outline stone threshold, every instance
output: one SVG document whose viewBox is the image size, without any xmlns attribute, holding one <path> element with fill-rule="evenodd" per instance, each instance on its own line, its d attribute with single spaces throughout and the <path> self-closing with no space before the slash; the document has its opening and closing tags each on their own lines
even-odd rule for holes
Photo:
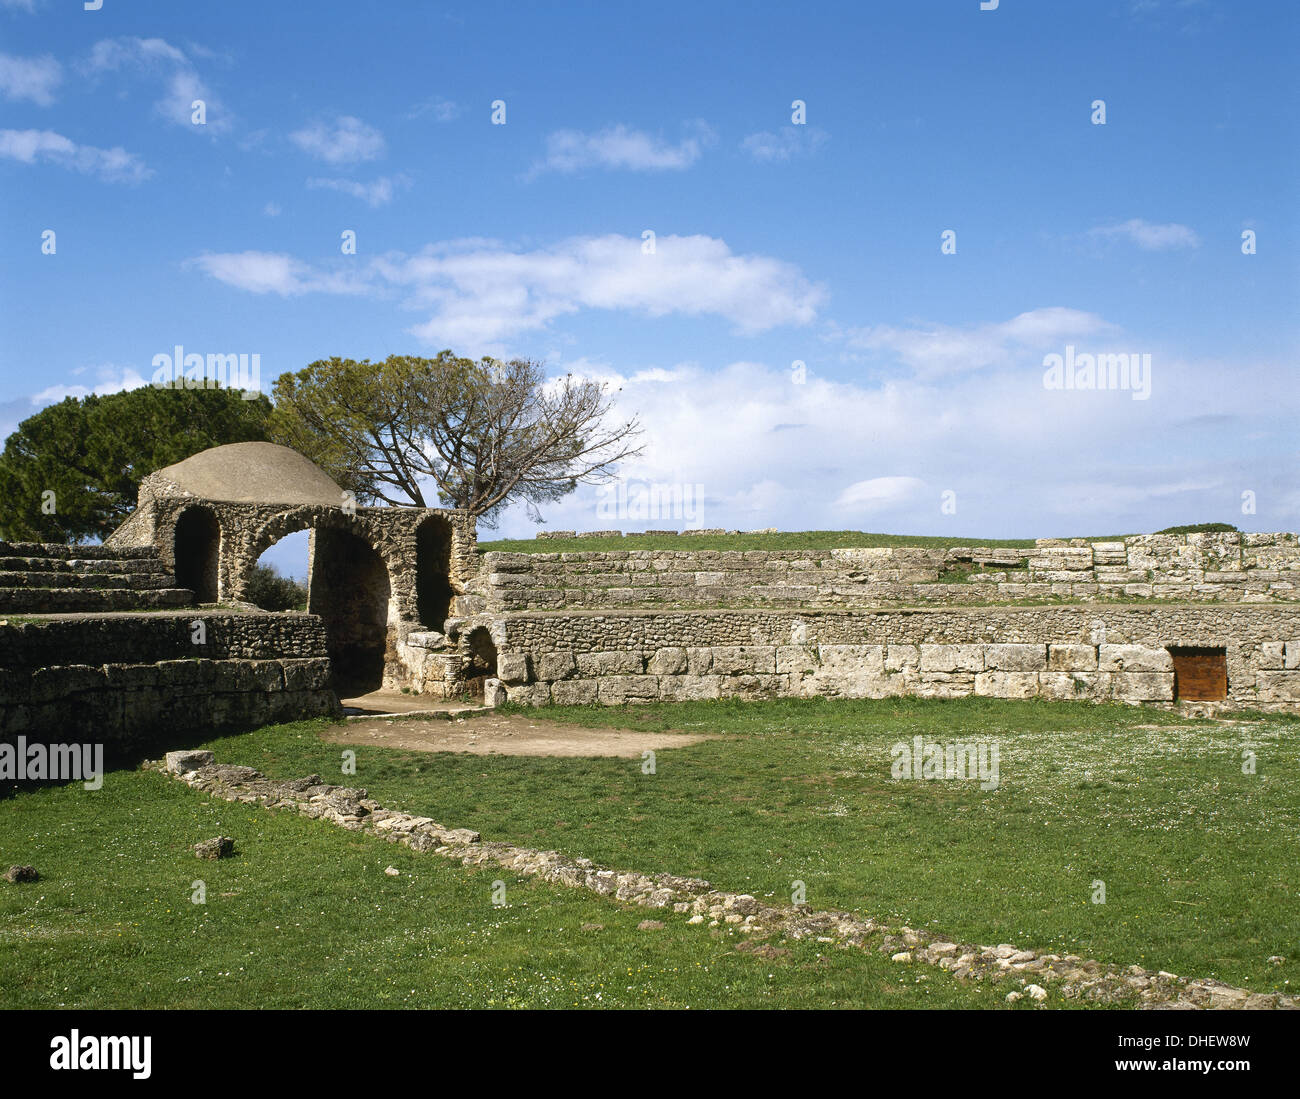
<svg viewBox="0 0 1300 1099">
<path fill-rule="evenodd" d="M 761 938 L 773 935 L 876 950 L 897 963 L 938 966 L 960 979 L 1009 985 L 1006 1000 L 1050 1003 L 1052 998 L 1123 1007 L 1131 1004 L 1150 1009 L 1300 1009 L 1300 997 L 1254 992 L 1212 979 L 1190 979 L 1167 972 L 1105 964 L 1078 956 L 1036 952 L 1005 943 L 995 946 L 964 944 L 906 926 L 893 926 L 842 911 L 817 911 L 808 906 L 772 906 L 751 895 L 714 890 L 708 881 L 667 874 L 653 875 L 599 868 L 591 860 L 485 840 L 475 830 L 447 828 L 427 817 L 384 809 L 362 789 L 325 784 L 318 774 L 286 782 L 272 781 L 251 767 L 216 763 L 211 751 L 177 751 L 144 767 L 170 774 L 187 785 L 224 800 L 290 810 L 352 830 L 375 834 L 416 851 L 458 860 L 465 866 L 494 865 L 527 877 L 589 891 L 643 907 L 671 911 L 687 922 Z"/>
</svg>

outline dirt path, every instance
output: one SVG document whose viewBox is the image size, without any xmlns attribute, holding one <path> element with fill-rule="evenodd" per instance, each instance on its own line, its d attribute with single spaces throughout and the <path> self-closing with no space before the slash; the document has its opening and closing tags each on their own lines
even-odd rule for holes
<svg viewBox="0 0 1300 1099">
<path fill-rule="evenodd" d="M 381 718 L 370 720 L 355 720 L 326 732 L 323 738 L 332 743 L 375 746 L 418 751 L 527 756 L 639 758 L 644 751 L 680 747 L 715 738 L 709 735 L 674 732 L 642 732 L 564 724 L 513 714 L 497 716 L 480 715 L 469 719 L 435 720 Z"/>
</svg>

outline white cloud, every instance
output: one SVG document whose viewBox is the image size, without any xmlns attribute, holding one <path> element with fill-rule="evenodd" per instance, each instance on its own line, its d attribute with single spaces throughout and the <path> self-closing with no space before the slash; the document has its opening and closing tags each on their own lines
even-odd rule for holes
<svg viewBox="0 0 1300 1099">
<path fill-rule="evenodd" d="M 250 250 L 238 253 L 204 254 L 190 260 L 186 263 L 227 285 L 258 294 L 273 293 L 287 298 L 315 292 L 336 293 L 355 293 L 364 288 L 349 271 L 318 271 L 286 254 Z"/>
<path fill-rule="evenodd" d="M 1093 228 L 1088 235 L 1105 240 L 1125 239 L 1144 250 L 1157 251 L 1198 247 L 1201 239 L 1190 227 L 1176 223 L 1158 224 L 1135 218 L 1118 224 Z"/>
<path fill-rule="evenodd" d="M 331 189 L 361 199 L 372 207 L 378 207 L 391 202 L 397 192 L 410 187 L 411 179 L 403 173 L 393 177 L 381 177 L 369 183 L 337 178 L 313 178 L 307 180 L 307 187 L 315 189 Z"/>
<path fill-rule="evenodd" d="M 886 476 L 855 482 L 844 489 L 834 501 L 834 508 L 854 515 L 871 514 L 889 509 L 905 502 L 919 494 L 925 487 L 925 483 L 918 478 L 907 476 Z"/>
<path fill-rule="evenodd" d="M 62 80 L 62 67 L 56 59 L 49 55 L 39 57 L 25 58 L 0 53 L 0 91 L 8 98 L 14 100 L 28 100 L 40 106 L 50 106 L 54 101 L 54 92 Z"/>
<path fill-rule="evenodd" d="M 185 52 L 162 39 L 123 36 L 99 41 L 93 47 L 83 70 L 93 78 L 108 72 L 129 71 L 140 72 L 163 83 L 164 92 L 154 105 L 154 112 L 171 123 L 209 134 L 224 132 L 230 128 L 230 120 L 218 98 L 203 80 Z M 201 99 L 205 106 L 205 123 L 197 126 L 192 120 L 193 102 Z"/>
<path fill-rule="evenodd" d="M 593 133 L 563 130 L 549 134 L 546 140 L 546 155 L 530 170 L 531 177 L 546 171 L 571 173 L 592 168 L 640 171 L 684 170 L 695 163 L 715 137 L 711 127 L 698 120 L 688 126 L 691 132 L 678 143 L 672 144 L 659 137 L 618 124 Z"/>
<path fill-rule="evenodd" d="M 268 201 L 263 209 L 264 215 L 270 217 L 277 217 L 283 212 L 280 204 L 274 201 Z"/>
<path fill-rule="evenodd" d="M 92 394 L 101 396 L 138 388 L 148 383 L 133 367 L 123 367 L 106 364 L 94 369 L 100 380 L 95 386 L 57 384 L 49 387 L 30 397 L 31 405 L 40 407 L 63 400 L 67 397 L 83 398 Z M 73 373 L 82 374 L 86 368 L 80 368 Z"/>
<path fill-rule="evenodd" d="M 47 130 L 0 130 L 0 156 L 29 164 L 40 162 L 50 163 L 86 174 L 95 175 L 108 182 L 137 183 L 153 174 L 140 159 L 120 147 L 106 149 L 77 144 L 63 135 Z"/>
<path fill-rule="evenodd" d="M 13 9 L 20 9 L 29 12 L 35 12 L 36 8 L 35 0 L 0 0 L 0 6 Z"/>
<path fill-rule="evenodd" d="M 552 367 L 609 382 L 617 416 L 640 415 L 647 451 L 619 471 L 625 481 L 645 486 L 703 486 L 703 506 L 697 516 L 634 516 L 623 522 L 606 522 L 597 514 L 597 490 L 586 487 L 543 510 L 550 526 L 571 529 L 680 529 L 688 524 L 721 528 L 855 529 L 968 537 L 1099 536 L 1156 529 L 1176 523 L 1226 520 L 1253 529 L 1295 529 L 1300 501 L 1287 465 L 1276 457 L 1294 450 L 1291 425 L 1300 413 L 1300 390 L 1278 384 L 1288 373 L 1284 363 L 1186 362 L 1169 353 L 1156 353 L 1153 366 L 1159 380 L 1150 401 L 1133 401 L 1125 392 L 1056 392 L 1044 390 L 1040 364 L 1008 364 L 986 373 L 948 377 L 941 386 L 918 376 L 878 383 L 834 381 L 819 375 L 815 360 L 805 384 L 793 384 L 789 370 L 746 361 L 710 371 L 693 364 L 616 370 L 602 363 L 556 361 Z M 1239 511 L 1242 488 L 1255 490 L 1268 511 L 1242 523 Z M 519 508 L 503 520 L 501 536 L 530 536 L 533 528 Z M 955 493 L 956 514 L 941 512 L 944 491 Z M 1247 427 L 1266 433 L 1258 442 L 1242 442 Z M 1275 395 L 1267 409 L 1260 408 L 1260 393 Z"/>
<path fill-rule="evenodd" d="M 742 148 L 755 160 L 761 162 L 787 162 L 795 158 L 812 154 L 824 146 L 829 141 L 829 135 L 821 129 L 792 125 L 775 132 L 765 131 L 752 134 L 743 139 Z"/>
<path fill-rule="evenodd" d="M 409 111 L 406 117 L 413 120 L 430 114 L 437 122 L 451 122 L 461 115 L 462 109 L 457 103 L 438 97 L 434 97 L 418 104 Z"/>
<path fill-rule="evenodd" d="M 851 351 L 883 352 L 894 356 L 918 375 L 928 378 L 1022 361 L 1026 352 L 1055 349 L 1063 341 L 1084 336 L 1100 336 L 1112 328 L 1095 314 L 1059 307 L 1047 307 L 1025 312 L 1007 321 L 967 326 L 938 325 L 912 328 L 878 326 L 847 330 L 837 335 Z"/>
<path fill-rule="evenodd" d="M 352 116 L 338 116 L 333 124 L 317 121 L 289 135 L 291 141 L 305 152 L 330 164 L 348 164 L 375 159 L 386 152 L 386 142 L 381 132 Z"/>
<path fill-rule="evenodd" d="M 721 317 L 748 335 L 783 324 L 805 325 L 815 319 L 826 292 L 790 264 L 766 256 L 735 254 L 721 239 L 699 236 L 657 238 L 655 255 L 643 254 L 641 239 L 610 235 L 570 238 L 544 249 L 514 253 L 495 241 L 469 240 L 430 245 L 417 254 L 391 253 L 371 261 L 346 279 L 322 273 L 287 255 L 253 252 L 207 255 L 194 262 L 212 277 L 247 290 L 293 294 L 312 291 L 353 292 L 366 285 L 375 294 L 393 290 L 406 294 L 408 307 L 431 310 L 431 317 L 410 330 L 427 344 L 473 352 L 495 349 L 499 341 L 546 328 L 553 320 L 585 310 L 623 310 L 653 317 L 672 315 Z"/>
</svg>

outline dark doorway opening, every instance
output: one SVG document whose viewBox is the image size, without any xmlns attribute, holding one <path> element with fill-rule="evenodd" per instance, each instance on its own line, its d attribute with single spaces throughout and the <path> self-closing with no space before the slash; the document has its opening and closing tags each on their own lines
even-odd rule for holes
<svg viewBox="0 0 1300 1099">
<path fill-rule="evenodd" d="M 326 632 L 327 651 L 331 659 L 334 690 L 342 697 L 351 697 L 379 689 L 383 683 L 388 646 L 389 577 L 384 561 L 367 541 L 346 531 L 317 528 L 313 533 L 312 570 L 310 580 L 309 610 L 322 618 Z"/>
<path fill-rule="evenodd" d="M 464 692 L 473 698 L 483 699 L 485 691 L 484 686 L 486 679 L 497 677 L 497 649 L 488 630 L 480 626 L 470 630 L 463 641 L 463 661 L 461 675 Z"/>
<path fill-rule="evenodd" d="M 1228 686 L 1226 655 L 1226 649 L 1221 647 L 1171 647 L 1169 651 L 1174 663 L 1174 696 L 1176 700 L 1199 701 L 1214 701 L 1226 699 Z"/>
<path fill-rule="evenodd" d="M 442 632 L 451 607 L 454 592 L 450 582 L 451 526 L 448 521 L 439 517 L 431 517 L 420 525 L 416 533 L 416 561 L 417 613 L 422 624 L 428 629 Z"/>
<path fill-rule="evenodd" d="M 216 603 L 218 599 L 218 566 L 220 542 L 220 528 L 216 515 L 206 508 L 193 507 L 183 511 L 176 524 L 174 534 L 174 550 L 176 581 L 178 586 L 192 590 L 198 603 Z"/>
</svg>

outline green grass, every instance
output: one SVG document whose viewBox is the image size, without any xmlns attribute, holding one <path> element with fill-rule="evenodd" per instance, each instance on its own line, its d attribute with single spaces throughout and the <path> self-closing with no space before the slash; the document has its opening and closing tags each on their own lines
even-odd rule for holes
<svg viewBox="0 0 1300 1099">
<path fill-rule="evenodd" d="M 659 752 L 655 775 L 642 775 L 639 760 L 538 758 L 415 753 L 359 747 L 357 780 L 383 802 L 502 840 L 584 855 L 614 867 L 704 876 L 720 888 L 788 899 L 792 880 L 804 880 L 810 905 L 850 909 L 977 942 L 1004 942 L 1222 980 L 1260 990 L 1285 991 L 1298 969 L 1300 870 L 1294 843 L 1300 821 L 1300 723 L 1274 715 L 1243 726 L 1193 720 L 1161 711 L 1036 701 L 903 699 L 875 701 L 797 700 L 546 709 L 538 715 L 606 727 L 715 733 L 724 738 Z M 918 735 L 945 743 L 962 738 L 999 741 L 1002 785 L 990 794 L 967 782 L 893 782 L 889 747 Z M 220 758 L 251 764 L 277 776 L 339 772 L 340 751 L 302 725 L 213 742 Z M 1257 775 L 1241 774 L 1243 746 L 1257 754 Z M 1106 882 L 1107 903 L 1091 904 L 1092 881 Z M 1266 964 L 1272 954 L 1289 959 L 1282 967 Z"/>
<path fill-rule="evenodd" d="M 484 552 L 497 551 L 535 553 L 571 552 L 605 552 L 617 550 L 669 550 L 692 551 L 717 550 L 801 550 L 824 551 L 836 548 L 874 548 L 897 547 L 946 548 L 964 546 L 1034 548 L 1034 539 L 998 539 L 896 535 L 849 531 L 806 531 L 763 534 L 660 536 L 633 535 L 613 538 L 535 539 L 480 541 L 477 547 Z"/>
<path fill-rule="evenodd" d="M 508 841 L 587 856 L 612 867 L 705 876 L 718 887 L 786 901 L 797 878 L 814 908 L 843 908 L 981 943 L 1009 943 L 1225 981 L 1261 991 L 1295 991 L 1300 900 L 1300 722 L 1259 714 L 1230 725 L 1149 710 L 1030 701 L 876 701 L 789 700 L 525 711 L 590 726 L 715 733 L 720 739 L 659 751 L 655 775 L 641 774 L 641 759 L 562 759 L 417 753 L 357 746 L 357 777 L 340 775 L 341 747 L 320 739 L 327 722 L 302 722 L 209 741 L 218 756 L 286 779 L 317 771 L 331 781 L 365 785 L 380 802 Z M 634 930 L 651 913 L 578 891 L 519 881 L 499 870 L 475 870 L 301 817 L 215 801 L 151 771 L 113 771 L 99 794 L 74 786 L 21 793 L 0 802 L 0 863 L 34 863 L 45 877 L 34 885 L 0 885 L 0 994 L 6 1006 L 507 1006 L 1000 1007 L 1007 988 L 963 986 L 935 967 L 898 967 L 879 954 L 806 942 L 772 942 L 789 953 L 763 958 L 736 949 L 738 940 L 667 914 L 663 931 Z M 998 740 L 1002 784 L 986 794 L 973 783 L 891 781 L 889 745 L 913 738 Z M 219 832 L 236 837 L 239 857 L 216 863 L 194 860 L 189 845 Z M 489 905 L 492 878 L 507 880 L 509 908 Z M 188 902 L 192 879 L 208 881 L 207 905 Z M 1257 753 L 1257 775 L 1241 774 L 1242 747 Z M 1106 882 L 1107 904 L 1090 903 L 1094 879 Z"/>
<path fill-rule="evenodd" d="M 1006 988 L 965 986 L 939 969 L 900 967 L 878 953 L 807 942 L 775 943 L 782 952 L 766 958 L 744 950 L 745 937 L 692 926 L 669 914 L 661 931 L 637 931 L 639 921 L 662 913 L 624 906 L 579 890 L 525 882 L 499 869 L 477 870 L 294 814 L 217 801 L 153 771 L 110 772 L 102 792 L 86 792 L 76 785 L 25 792 L 0 801 L 0 863 L 34 863 L 43 879 L 23 886 L 0 882 L 0 1005 L 17 1008 L 490 1007 L 1002 1007 Z M 223 756 L 252 756 L 279 749 L 306 757 L 316 748 L 313 726 L 272 728 L 221 745 Z M 196 860 L 189 846 L 218 833 L 236 838 L 237 857 L 217 862 Z M 491 905 L 492 881 L 507 882 L 506 907 Z M 190 903 L 194 880 L 206 881 L 206 904 Z"/>
</svg>

